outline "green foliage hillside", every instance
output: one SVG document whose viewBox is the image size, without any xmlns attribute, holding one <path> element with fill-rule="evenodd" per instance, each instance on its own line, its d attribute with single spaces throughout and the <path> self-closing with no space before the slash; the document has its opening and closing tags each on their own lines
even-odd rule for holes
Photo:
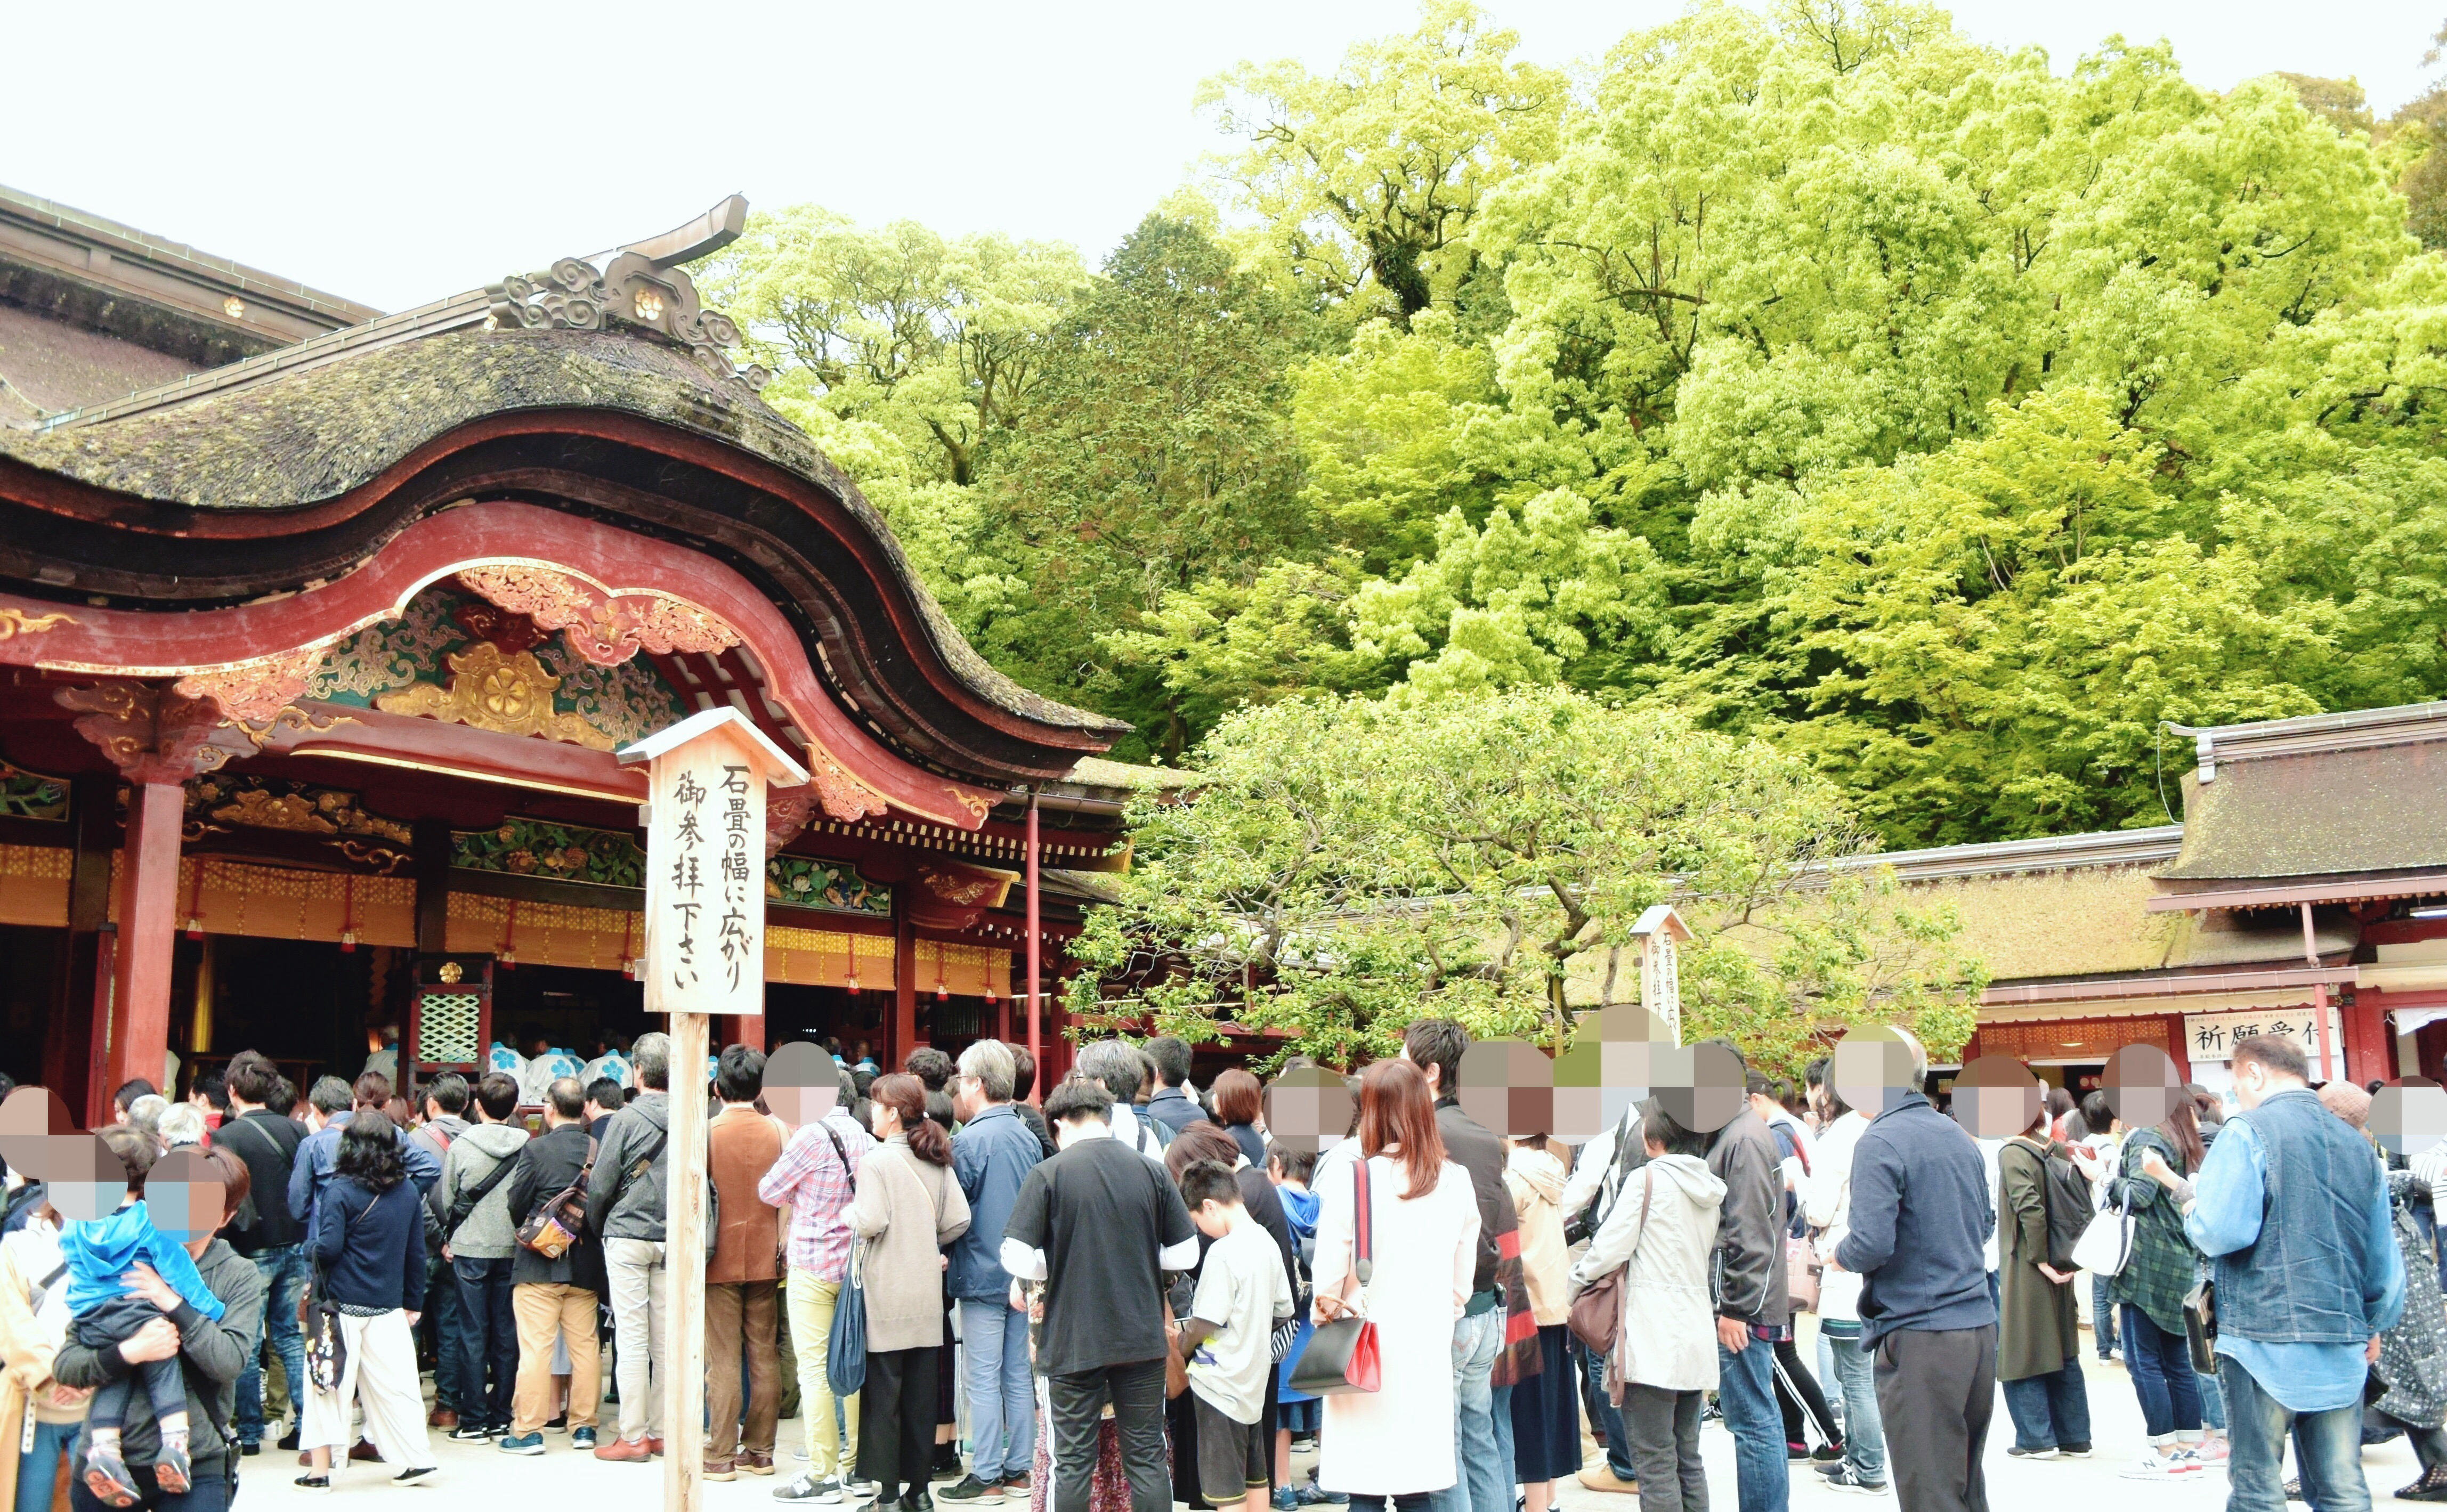
<svg viewBox="0 0 2447 1512">
<path fill-rule="evenodd" d="M 1034 686 L 1135 722 L 1124 757 L 1180 761 L 1236 710 L 1308 692 L 1389 696 L 1397 708 L 1484 690 L 1562 688 L 1772 747 L 1810 770 L 1889 846 L 2161 822 L 2158 728 L 2447 697 L 2447 261 L 2438 92 L 2379 123 L 2350 83 L 2271 75 L 2217 94 L 2189 83 L 2166 48 L 2110 38 L 2079 61 L 1975 45 L 1939 10 L 1875 0 L 1797 0 L 1772 14 L 1714 3 L 1625 39 L 1578 79 L 1526 64 L 1498 20 L 1456 0 L 1429 0 L 1413 33 L 1358 43 L 1334 73 L 1244 63 L 1200 94 L 1224 147 L 1096 269 L 1067 248 L 851 224 L 809 207 L 765 216 L 707 276 L 781 374 L 772 392 L 885 510 L 948 610 L 989 658 Z"/>
</svg>

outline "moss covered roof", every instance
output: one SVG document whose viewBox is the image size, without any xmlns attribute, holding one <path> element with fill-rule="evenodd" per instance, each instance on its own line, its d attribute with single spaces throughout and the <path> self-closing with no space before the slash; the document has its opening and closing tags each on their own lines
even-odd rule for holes
<svg viewBox="0 0 2447 1512">
<path fill-rule="evenodd" d="M 968 688 L 1001 708 L 1051 726 L 1118 734 L 1128 725 L 1038 696 L 990 667 L 966 641 L 918 578 L 880 514 L 800 430 L 737 387 L 712 378 L 672 342 L 627 331 L 455 330 L 385 345 L 112 418 L 44 431 L 0 430 L 0 454 L 113 493 L 204 510 L 280 509 L 329 501 L 364 484 L 411 451 L 470 422 L 519 410 L 584 408 L 621 412 L 721 441 L 772 463 L 836 495 L 882 544 L 893 569 L 920 607 L 938 652 Z"/>
<path fill-rule="evenodd" d="M 2218 762 L 2214 781 L 2201 784 L 2195 771 L 2182 778 L 2186 824 L 2181 853 L 2159 876 L 2184 881 L 2316 877 L 2447 867 L 2447 740 Z"/>
</svg>

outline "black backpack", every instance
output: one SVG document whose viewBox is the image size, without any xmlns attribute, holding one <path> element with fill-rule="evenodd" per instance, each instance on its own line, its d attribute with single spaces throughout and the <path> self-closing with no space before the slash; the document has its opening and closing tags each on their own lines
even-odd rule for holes
<svg viewBox="0 0 2447 1512">
<path fill-rule="evenodd" d="M 2054 1152 L 2061 1147 L 2052 1144 L 2041 1158 L 2042 1175 L 2041 1188 L 2047 1215 L 2049 1265 L 2059 1272 L 2070 1274 L 2079 1268 L 2074 1259 L 2074 1250 L 2096 1212 L 2091 1184 L 2069 1158 Z"/>
</svg>

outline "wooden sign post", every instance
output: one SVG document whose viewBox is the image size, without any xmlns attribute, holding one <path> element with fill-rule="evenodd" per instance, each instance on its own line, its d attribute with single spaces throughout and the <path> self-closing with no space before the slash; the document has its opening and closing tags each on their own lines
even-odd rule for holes
<svg viewBox="0 0 2447 1512">
<path fill-rule="evenodd" d="M 670 1015 L 671 1056 L 665 1278 L 665 1369 L 662 1383 L 666 1507 L 690 1512 L 698 1507 L 705 1438 L 705 1293 L 708 1118 L 704 1082 L 711 1015 L 761 1016 L 764 994 L 765 849 L 768 787 L 805 785 L 809 773 L 734 708 L 701 712 L 618 752 L 622 764 L 648 764 L 644 995 L 647 1011 Z"/>
</svg>

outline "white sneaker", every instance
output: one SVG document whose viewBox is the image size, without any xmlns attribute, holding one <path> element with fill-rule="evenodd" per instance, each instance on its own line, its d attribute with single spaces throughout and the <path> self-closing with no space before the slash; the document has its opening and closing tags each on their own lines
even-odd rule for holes
<svg viewBox="0 0 2447 1512">
<path fill-rule="evenodd" d="M 2153 1452 L 2143 1455 L 2135 1464 L 2119 1472 L 2121 1478 L 2138 1480 L 2161 1480 L 2188 1478 L 2200 1472 L 2203 1466 L 2187 1452 L 2179 1452 L 2173 1455 L 2163 1455 Z"/>
</svg>

